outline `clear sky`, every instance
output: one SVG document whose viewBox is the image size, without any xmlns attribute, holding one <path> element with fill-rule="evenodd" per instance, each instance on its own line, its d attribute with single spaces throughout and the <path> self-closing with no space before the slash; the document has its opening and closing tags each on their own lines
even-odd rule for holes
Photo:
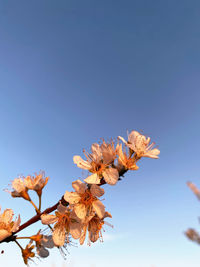
<svg viewBox="0 0 200 267">
<path fill-rule="evenodd" d="M 113 216 L 112 220 L 107 220 L 114 225 L 114 229 L 105 226 L 105 242 L 88 247 L 69 248 L 69 254 L 65 263 L 56 248 L 47 260 L 39 261 L 38 266 L 47 267 L 111 267 L 199 267 L 200 247 L 187 240 L 183 233 L 189 227 L 199 228 L 198 220 L 200 204 L 187 187 L 186 183 L 189 179 L 200 186 L 199 142 L 200 130 L 200 2 L 193 0 L 150 1 L 146 0 L 103 0 L 99 1 L 89 0 L 29 0 L 9 0 L 0 2 L 0 120 L 1 124 L 0 139 L 0 204 L 2 209 L 13 208 L 16 215 L 21 212 L 23 222 L 35 212 L 24 200 L 12 199 L 3 189 L 20 174 L 27 175 L 44 169 L 51 180 L 44 192 L 43 208 L 47 207 L 55 203 L 66 190 L 71 190 L 71 182 L 86 175 L 72 163 L 73 155 L 82 153 L 83 148 L 89 149 L 91 144 L 103 137 L 107 139 L 120 135 L 126 137 L 126 132 L 135 129 L 144 133 L 155 141 L 161 152 L 159 160 L 147 159 L 141 160 L 138 171 L 128 173 L 124 179 L 115 186 L 104 186 L 106 192 L 104 203 Z M 18 248 L 6 244 L 0 246 L 6 252 L 0 255 L 0 267 L 24 266 Z M 34 233 L 40 227 L 40 223 L 30 229 Z"/>
</svg>

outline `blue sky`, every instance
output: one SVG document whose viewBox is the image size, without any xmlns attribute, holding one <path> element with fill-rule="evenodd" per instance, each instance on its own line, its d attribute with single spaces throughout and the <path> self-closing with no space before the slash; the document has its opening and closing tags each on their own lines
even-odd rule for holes
<svg viewBox="0 0 200 267">
<path fill-rule="evenodd" d="M 135 129 L 151 137 L 158 145 L 161 152 L 159 160 L 143 159 L 139 164 L 140 170 L 128 173 L 125 178 L 114 187 L 105 186 L 105 199 L 104 203 L 113 216 L 112 222 L 114 229 L 105 226 L 105 242 L 91 247 L 70 248 L 66 263 L 55 249 L 48 259 L 40 262 L 38 266 L 45 267 L 53 265 L 75 267 L 123 266 L 130 267 L 198 267 L 200 247 L 187 240 L 183 233 L 189 226 L 198 229 L 199 203 L 185 184 L 189 179 L 200 186 L 199 142 L 200 132 L 200 92 L 199 88 L 200 54 L 200 2 L 195 0 L 187 1 L 146 1 L 119 1 L 60 0 L 24 1 L 8 0 L 0 3 L 0 119 L 1 123 L 0 140 L 0 204 L 2 209 L 13 208 L 16 214 L 20 213 L 24 222 L 33 214 L 32 208 L 21 199 L 11 199 L 3 189 L 8 187 L 9 182 L 20 174 L 27 175 L 44 169 L 51 178 L 44 192 L 43 208 L 54 204 L 66 190 L 71 190 L 71 182 L 86 175 L 72 163 L 73 155 L 82 153 L 82 148 L 89 149 L 91 144 L 103 137 L 107 139 L 120 135 L 126 137 L 126 132 Z M 23 265 L 18 249 L 13 245 L 0 245 L 6 252 L 0 256 L 1 266 Z M 37 230 L 40 224 L 30 228 L 33 232 Z"/>
</svg>

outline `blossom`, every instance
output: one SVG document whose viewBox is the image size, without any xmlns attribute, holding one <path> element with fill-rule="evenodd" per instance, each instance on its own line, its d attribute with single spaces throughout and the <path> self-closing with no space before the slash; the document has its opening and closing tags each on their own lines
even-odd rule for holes
<svg viewBox="0 0 200 267">
<path fill-rule="evenodd" d="M 25 264 L 27 265 L 29 260 L 31 260 L 31 258 L 35 257 L 35 253 L 31 251 L 36 247 L 33 245 L 32 246 L 32 241 L 30 241 L 26 246 L 24 250 L 22 247 L 21 252 L 22 250 L 22 256 Z"/>
<path fill-rule="evenodd" d="M 28 175 L 24 180 L 24 185 L 25 185 L 27 189 L 36 191 L 39 196 L 41 196 L 42 192 L 42 190 L 47 183 L 49 179 L 49 177 L 43 177 L 45 176 L 44 172 L 42 172 L 37 175 L 33 176 Z"/>
<path fill-rule="evenodd" d="M 21 197 L 29 201 L 30 201 L 30 197 L 27 191 L 28 191 L 28 189 L 24 184 L 24 182 L 22 178 L 20 176 L 19 178 L 15 178 L 12 182 L 12 188 L 15 189 L 11 192 L 11 196 L 14 197 Z"/>
<path fill-rule="evenodd" d="M 81 245 L 84 243 L 87 231 L 88 229 L 88 243 L 90 246 L 90 242 L 96 242 L 99 238 L 101 242 L 102 241 L 103 241 L 102 233 L 101 230 L 103 225 L 106 224 L 112 226 L 103 220 L 107 217 L 108 217 L 112 218 L 111 214 L 107 212 L 105 212 L 103 217 L 101 218 L 100 218 L 96 215 L 90 216 L 86 221 L 83 227 L 83 230 L 81 235 L 80 240 L 79 239 Z"/>
<path fill-rule="evenodd" d="M 76 181 L 72 183 L 72 187 L 76 190 L 73 192 L 66 191 L 64 197 L 65 200 L 70 203 L 73 208 L 74 211 L 78 218 L 82 220 L 84 220 L 89 216 L 95 212 L 98 216 L 99 218 L 103 218 L 103 217 L 105 213 L 105 208 L 101 201 L 96 198 L 101 196 L 104 194 L 104 190 L 97 185 L 94 184 L 90 186 L 90 188 L 87 187 L 87 185 L 79 180 L 76 180 Z"/>
<path fill-rule="evenodd" d="M 43 224 L 47 225 L 55 223 L 52 236 L 54 244 L 57 246 L 62 246 L 66 243 L 65 242 L 67 236 L 67 240 L 70 233 L 74 239 L 78 239 L 80 237 L 81 231 L 81 224 L 80 220 L 73 211 L 69 210 L 71 209 L 60 204 L 57 209 L 58 209 L 55 215 L 47 214 L 45 214 L 41 215 L 41 220 Z"/>
<path fill-rule="evenodd" d="M 136 159 L 133 157 L 127 155 L 126 151 L 123 151 L 122 149 L 122 145 L 121 143 L 118 147 L 118 162 L 119 166 L 118 167 L 120 170 L 122 165 L 125 169 L 133 170 L 137 170 L 139 168 L 136 164 Z"/>
<path fill-rule="evenodd" d="M 52 248 L 54 247 L 54 243 L 52 237 L 52 235 L 44 235 L 40 233 L 41 231 L 40 229 L 37 234 L 30 237 L 31 240 L 34 241 L 35 241 L 35 245 L 36 247 L 37 253 L 40 257 L 45 258 L 49 256 L 49 251 L 45 248 Z"/>
<path fill-rule="evenodd" d="M 1 241 L 8 237 L 12 235 L 12 233 L 18 230 L 21 222 L 20 215 L 18 217 L 15 221 L 12 221 L 13 217 L 13 210 L 11 209 L 7 209 L 1 214 L 0 215 L 0 241 Z"/>
<path fill-rule="evenodd" d="M 200 244 L 200 237 L 199 233 L 194 230 L 194 229 L 191 228 L 189 229 L 185 232 L 185 234 L 190 240 L 195 242 L 199 244 Z"/>
<path fill-rule="evenodd" d="M 152 149 L 154 145 L 154 143 L 153 143 L 149 145 L 150 141 L 150 137 L 147 138 L 143 135 L 136 131 L 132 131 L 129 135 L 128 137 L 128 141 L 124 141 L 126 140 L 122 137 L 121 136 L 117 137 L 122 140 L 133 152 L 135 152 L 138 158 L 144 157 L 148 157 L 156 159 L 160 153 L 159 149 L 156 148 Z"/>
<path fill-rule="evenodd" d="M 73 159 L 74 163 L 80 168 L 90 171 L 92 174 L 84 180 L 86 182 L 90 184 L 100 184 L 101 179 L 104 178 L 105 182 L 108 184 L 112 185 L 116 184 L 119 178 L 119 174 L 117 169 L 112 166 L 116 157 L 116 151 L 113 144 L 114 143 L 108 144 L 103 141 L 101 145 L 94 143 L 91 148 L 92 152 L 91 154 L 87 154 L 85 153 L 87 160 L 83 160 L 80 156 L 74 156 Z"/>
</svg>

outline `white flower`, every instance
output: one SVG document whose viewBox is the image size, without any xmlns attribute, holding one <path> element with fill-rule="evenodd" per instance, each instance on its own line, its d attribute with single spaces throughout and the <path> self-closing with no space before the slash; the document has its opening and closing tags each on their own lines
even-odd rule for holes
<svg viewBox="0 0 200 267">
<path fill-rule="evenodd" d="M 11 209 L 7 209 L 1 214 L 0 215 L 0 241 L 1 241 L 8 237 L 12 235 L 12 233 L 17 231 L 19 228 L 20 222 L 21 224 L 20 216 L 14 221 L 12 221 L 13 217 L 13 210 Z"/>
<path fill-rule="evenodd" d="M 122 148 L 122 144 L 120 144 L 119 146 L 118 144 L 117 151 L 118 157 L 118 161 L 119 167 L 118 165 L 119 171 L 123 166 L 125 169 L 132 170 L 137 170 L 139 168 L 136 164 L 136 162 L 135 158 L 127 155 L 126 151 L 123 151 Z"/>
<path fill-rule="evenodd" d="M 76 214 L 67 207 L 64 206 L 60 204 L 57 209 L 59 210 L 53 215 L 45 214 L 41 215 L 41 220 L 43 224 L 47 225 L 55 223 L 53 230 L 53 234 L 52 235 L 54 244 L 57 246 L 63 246 L 65 243 L 66 237 L 67 239 L 69 234 L 71 234 L 74 239 L 78 239 L 80 237 L 81 231 L 81 223 L 80 219 L 76 216 Z"/>
<path fill-rule="evenodd" d="M 91 189 L 87 188 L 87 185 L 79 180 L 78 180 L 74 182 L 73 181 L 72 185 L 76 192 L 72 192 L 66 191 L 64 197 L 65 200 L 70 203 L 73 208 L 76 215 L 82 220 L 84 220 L 89 216 L 95 212 L 99 217 L 99 219 L 103 217 L 105 212 L 105 208 L 101 201 L 96 198 L 99 197 L 103 195 L 104 194 L 104 190 L 97 185 L 93 184 L 90 188 Z"/>
<path fill-rule="evenodd" d="M 30 175 L 25 178 L 24 181 L 24 185 L 25 185 L 27 189 L 36 191 L 38 195 L 41 195 L 42 191 L 42 190 L 47 183 L 49 179 L 49 177 L 45 177 L 44 178 L 45 174 L 46 173 L 42 172 L 40 173 L 34 177 L 35 176 L 30 176 Z"/>
<path fill-rule="evenodd" d="M 107 212 L 105 212 L 103 217 L 101 218 L 100 218 L 96 215 L 95 215 L 88 217 L 83 226 L 83 230 L 81 234 L 80 239 L 79 241 L 81 245 L 84 243 L 87 231 L 88 229 L 88 243 L 90 246 L 90 242 L 96 242 L 99 238 L 101 242 L 102 241 L 103 241 L 102 233 L 101 230 L 103 225 L 106 224 L 107 224 L 104 220 L 107 216 L 108 217 L 112 218 L 111 214 Z M 110 224 L 107 225 L 109 225 L 112 227 L 114 227 L 110 225 Z"/>
<path fill-rule="evenodd" d="M 52 235 L 49 235 L 49 236 L 41 234 L 41 230 L 39 230 L 37 234 L 30 237 L 30 240 L 35 241 L 37 253 L 40 257 L 45 258 L 49 256 L 49 252 L 47 248 L 53 248 L 55 246 L 52 237 Z"/>
<path fill-rule="evenodd" d="M 20 176 L 19 178 L 15 178 L 12 182 L 12 188 L 15 189 L 11 192 L 11 196 L 15 198 L 16 197 L 21 197 L 29 201 L 30 201 L 30 198 L 28 192 L 27 192 L 28 190 L 24 184 L 24 182 L 22 178 Z"/>
<path fill-rule="evenodd" d="M 94 143 L 91 148 L 92 152 L 91 154 L 87 154 L 85 153 L 87 160 L 83 160 L 80 156 L 74 156 L 73 159 L 74 163 L 80 168 L 90 171 L 92 174 L 84 180 L 86 183 L 91 184 L 100 184 L 101 179 L 104 178 L 105 182 L 108 184 L 112 185 L 116 184 L 119 178 L 119 174 L 117 169 L 111 166 L 114 161 L 116 157 L 116 151 L 113 144 L 107 144 L 103 141 L 101 145 Z"/>
<path fill-rule="evenodd" d="M 159 149 L 156 148 L 152 149 L 154 145 L 154 143 L 150 144 L 150 139 L 149 137 L 147 138 L 143 135 L 136 131 L 132 131 L 129 135 L 128 137 L 128 141 L 125 141 L 125 139 L 123 137 L 119 136 L 119 140 L 120 139 L 134 152 L 135 152 L 138 158 L 144 157 L 148 157 L 156 159 L 160 153 Z"/>
</svg>

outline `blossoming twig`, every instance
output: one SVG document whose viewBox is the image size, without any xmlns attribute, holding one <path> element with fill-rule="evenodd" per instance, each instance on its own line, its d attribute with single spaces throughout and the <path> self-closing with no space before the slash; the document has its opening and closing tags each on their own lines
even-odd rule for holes
<svg viewBox="0 0 200 267">
<path fill-rule="evenodd" d="M 6 209 L 0 216 L 0 243 L 14 241 L 21 250 L 25 265 L 35 257 L 35 248 L 39 257 L 46 258 L 49 254 L 48 248 L 58 247 L 62 253 L 67 244 L 71 244 L 71 238 L 78 239 L 81 246 L 84 242 L 88 231 L 88 244 L 94 243 L 98 240 L 102 241 L 103 239 L 101 230 L 104 224 L 113 226 L 103 220 L 106 218 L 112 218 L 112 215 L 106 211 L 104 205 L 99 198 L 104 194 L 104 189 L 99 187 L 105 184 L 113 186 L 120 180 L 128 170 L 136 170 L 139 168 L 136 164 L 142 157 L 157 158 L 160 151 L 156 148 L 152 149 L 154 143 L 150 144 L 150 137 L 147 138 L 136 131 L 132 131 L 128 137 L 128 141 L 121 137 L 119 137 L 116 147 L 113 141 L 107 143 L 103 140 L 101 144 L 94 143 L 91 148 L 91 153 L 84 152 L 86 160 L 76 155 L 73 159 L 75 164 L 80 168 L 87 170 L 91 173 L 84 181 L 78 180 L 72 182 L 72 186 L 75 191 L 71 192 L 67 191 L 57 203 L 41 212 L 42 196 L 42 191 L 50 177 L 45 177 L 44 172 L 31 176 L 15 178 L 12 183 L 13 191 L 10 193 L 12 197 L 22 198 L 31 203 L 35 209 L 37 214 L 20 226 L 20 215 L 16 221 L 12 221 L 13 213 L 12 209 Z M 18 237 L 17 234 L 31 225 L 39 221 L 40 219 L 43 224 L 48 226 L 52 234 L 46 236 L 42 234 L 40 229 L 35 235 Z M 29 190 L 35 191 L 39 200 L 38 208 L 29 196 Z M 31 239 L 24 249 L 17 240 Z M 119 144 L 119 140 L 122 140 L 125 145 Z M 49 214 L 53 212 L 56 214 Z"/>
</svg>

